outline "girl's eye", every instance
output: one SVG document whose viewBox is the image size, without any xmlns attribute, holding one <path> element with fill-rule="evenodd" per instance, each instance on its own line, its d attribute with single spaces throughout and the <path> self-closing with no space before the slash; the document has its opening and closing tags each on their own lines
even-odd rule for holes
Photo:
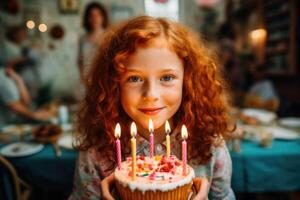
<svg viewBox="0 0 300 200">
<path fill-rule="evenodd" d="M 170 81 L 174 80 L 174 77 L 170 75 L 166 75 L 164 76 L 159 80 L 162 81 Z"/>
<path fill-rule="evenodd" d="M 131 76 L 126 80 L 129 82 L 141 82 L 142 80 L 140 77 L 136 76 Z"/>
</svg>

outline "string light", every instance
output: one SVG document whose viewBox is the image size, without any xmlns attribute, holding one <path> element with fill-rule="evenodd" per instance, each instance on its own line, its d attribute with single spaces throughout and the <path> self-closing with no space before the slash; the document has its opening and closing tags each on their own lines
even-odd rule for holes
<svg viewBox="0 0 300 200">
<path fill-rule="evenodd" d="M 46 24 L 40 24 L 39 27 L 38 27 L 40 32 L 46 32 L 47 31 L 47 27 Z"/>
<path fill-rule="evenodd" d="M 36 26 L 35 25 L 34 21 L 30 20 L 29 19 L 26 23 L 27 28 L 32 29 Z"/>
</svg>

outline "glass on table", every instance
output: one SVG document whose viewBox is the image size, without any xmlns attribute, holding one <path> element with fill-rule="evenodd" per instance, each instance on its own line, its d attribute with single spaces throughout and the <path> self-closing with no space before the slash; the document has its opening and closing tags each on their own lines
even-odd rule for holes
<svg viewBox="0 0 300 200">
<path fill-rule="evenodd" d="M 260 136 L 260 146 L 267 148 L 272 147 L 273 137 L 272 133 L 268 131 L 264 131 L 266 130 L 262 131 L 261 135 Z"/>
</svg>

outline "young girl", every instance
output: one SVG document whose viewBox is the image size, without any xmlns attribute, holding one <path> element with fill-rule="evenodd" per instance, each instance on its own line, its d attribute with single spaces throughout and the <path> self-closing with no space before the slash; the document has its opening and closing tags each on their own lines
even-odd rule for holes
<svg viewBox="0 0 300 200">
<path fill-rule="evenodd" d="M 128 21 L 116 27 L 107 33 L 103 41 L 87 80 L 87 94 L 79 118 L 78 148 L 80 152 L 76 168 L 73 192 L 69 199 L 113 199 L 110 189 L 114 181 L 113 171 L 116 165 L 114 128 L 117 122 L 121 123 L 122 130 L 121 140 L 123 159 L 130 154 L 130 139 L 129 126 L 132 121 L 136 122 L 138 127 L 137 146 L 139 155 L 148 155 L 149 149 L 148 140 L 149 136 L 148 125 L 149 117 L 153 120 L 155 131 L 155 154 L 165 154 L 165 136 L 164 125 L 167 119 L 173 130 L 171 134 L 172 154 L 181 157 L 181 138 L 179 128 L 182 124 L 186 125 L 189 132 L 188 143 L 188 156 L 189 164 L 194 168 L 196 176 L 201 178 L 201 191 L 194 195 L 194 199 L 236 199 L 231 189 L 231 160 L 224 141 L 229 135 L 231 129 L 227 112 L 228 108 L 223 81 L 220 76 L 220 70 L 213 59 L 208 55 L 207 50 L 203 43 L 195 34 L 179 24 L 165 19 L 142 16 Z"/>
</svg>

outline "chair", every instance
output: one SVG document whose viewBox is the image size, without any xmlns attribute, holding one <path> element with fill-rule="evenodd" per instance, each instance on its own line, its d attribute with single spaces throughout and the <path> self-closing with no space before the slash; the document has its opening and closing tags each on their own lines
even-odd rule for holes
<svg viewBox="0 0 300 200">
<path fill-rule="evenodd" d="M 0 181 L 5 183 L 6 184 L 1 184 L 1 186 L 6 197 L 7 198 L 19 200 L 28 200 L 31 193 L 31 187 L 17 175 L 16 169 L 14 167 L 8 160 L 1 156 L 0 157 L 0 167 L 1 171 L 4 171 L 4 175 L 1 175 L 2 179 L 4 179 Z M 1 197 L 1 192 L 0 195 Z"/>
</svg>

